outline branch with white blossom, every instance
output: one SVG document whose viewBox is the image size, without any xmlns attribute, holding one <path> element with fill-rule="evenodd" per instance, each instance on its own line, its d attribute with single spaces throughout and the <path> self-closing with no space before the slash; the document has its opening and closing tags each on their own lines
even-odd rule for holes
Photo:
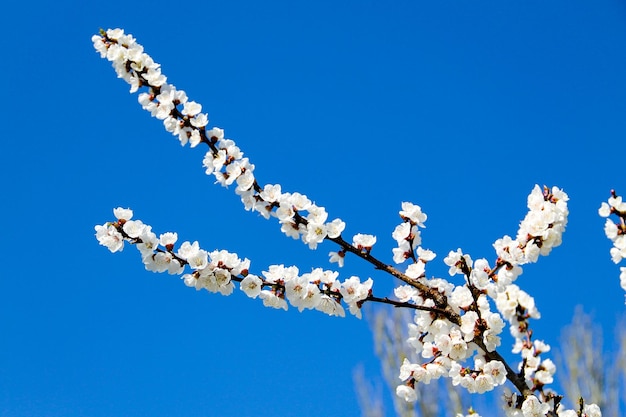
<svg viewBox="0 0 626 417">
<path fill-rule="evenodd" d="M 246 210 L 259 212 L 264 218 L 276 217 L 285 235 L 301 240 L 312 249 L 325 240 L 334 241 L 341 249 L 330 254 L 330 260 L 342 266 L 346 253 L 352 253 L 406 284 L 394 290 L 398 301 L 372 296 L 370 279 L 362 283 L 354 276 L 340 284 L 336 279 L 339 273 L 318 268 L 307 274 L 300 275 L 297 267 L 272 266 L 259 277 L 248 272 L 250 262 L 225 251 L 205 252 L 195 243 L 185 242 L 174 252 L 177 236 L 169 232 L 157 238 L 148 225 L 132 220 L 131 210 L 115 209 L 117 220 L 95 228 L 98 240 L 112 251 L 122 250 L 124 240 L 134 244 L 140 249 L 146 269 L 180 275 L 188 265 L 194 272 L 182 276 L 187 285 L 227 295 L 232 293 L 235 281 L 248 296 L 261 298 L 266 306 L 287 309 L 286 299 L 299 310 L 318 309 L 332 315 L 345 315 L 341 301 L 358 317 L 363 302 L 380 302 L 415 310 L 414 323 L 409 324 L 409 342 L 427 363 L 415 364 L 405 360 L 400 370 L 400 378 L 405 382 L 396 392 L 408 401 L 414 399 L 414 383 L 447 376 L 470 392 L 486 392 L 510 380 L 519 393 L 508 396 L 507 414 L 514 416 L 557 415 L 570 417 L 559 406 L 560 397 L 543 387 L 552 381 L 554 368 L 548 359 L 541 361 L 540 354 L 550 349 L 540 341 L 532 341 L 527 319 L 539 317 L 532 298 L 513 283 L 522 271 L 521 265 L 533 262 L 559 244 L 567 221 L 567 195 L 557 188 L 535 187 L 528 198 L 529 212 L 521 224 L 516 239 L 506 236 L 493 243 L 498 257 L 492 269 L 484 258 L 475 262 L 460 250 L 450 252 L 444 260 L 451 275 L 464 275 L 464 282 L 457 286 L 441 278 L 426 278 L 426 264 L 436 257 L 434 253 L 421 247 L 420 227 L 424 227 L 426 216 L 417 205 L 404 202 L 400 214 L 402 222 L 392 234 L 399 246 L 393 250 L 393 260 L 399 264 L 411 259 L 412 263 L 403 272 L 371 255 L 376 239 L 373 235 L 357 234 L 350 243 L 342 238 L 346 223 L 339 219 L 328 221 L 328 213 L 303 194 L 283 192 L 280 185 L 260 185 L 254 175 L 255 167 L 232 140 L 225 138 L 223 129 L 207 129 L 208 119 L 200 104 L 188 100 L 186 93 L 168 83 L 160 68 L 135 40 L 120 29 L 101 31 L 92 38 L 96 50 L 111 62 L 118 75 L 131 85 L 131 93 L 145 86 L 149 91 L 139 93 L 139 101 L 143 108 L 162 121 L 166 130 L 176 136 L 182 145 L 196 146 L 204 142 L 209 148 L 203 159 L 204 171 L 224 187 L 234 186 Z M 523 357 L 519 372 L 514 372 L 497 351 L 505 319 L 509 322 L 511 332 L 516 340 L 514 351 Z M 474 362 L 472 366 L 465 366 L 470 357 Z M 494 303 L 498 311 L 491 311 Z"/>
<path fill-rule="evenodd" d="M 224 250 L 209 252 L 199 247 L 198 242 L 184 242 L 175 249 L 178 238 L 177 233 L 167 232 L 158 236 L 152 231 L 152 227 L 139 220 L 132 220 L 133 212 L 129 209 L 118 208 L 113 211 L 118 220 L 95 226 L 96 236 L 100 244 L 106 247 L 112 252 L 122 251 L 125 242 L 132 244 L 139 250 L 146 269 L 153 272 L 167 272 L 173 275 L 180 275 L 186 285 L 201 290 L 228 295 L 232 294 L 235 282 L 240 283 L 240 289 L 250 298 L 261 298 L 265 306 L 287 310 L 287 301 L 301 311 L 308 309 L 316 309 L 332 316 L 345 316 L 344 304 L 355 317 L 361 318 L 361 308 L 364 302 L 373 302 L 426 311 L 436 314 L 448 314 L 433 307 L 425 307 L 373 295 L 371 277 L 362 283 L 358 277 L 353 276 L 342 282 L 337 279 L 339 272 L 317 268 L 308 273 L 300 274 L 296 266 L 272 265 L 260 275 L 250 274 L 250 259 L 240 259 L 238 255 Z M 193 271 L 185 274 L 187 266 Z"/>
<path fill-rule="evenodd" d="M 206 175 L 213 175 L 218 183 L 225 187 L 236 185 L 235 190 L 247 211 L 256 211 L 265 218 L 276 217 L 281 225 L 281 231 L 294 239 L 300 239 L 312 249 L 316 249 L 318 244 L 325 240 L 332 241 L 340 246 L 339 251 L 330 253 L 331 261 L 343 265 L 346 253 L 352 253 L 404 282 L 426 292 L 432 292 L 431 297 L 439 296 L 400 271 L 381 261 L 371 254 L 372 247 L 376 240 L 374 236 L 360 233 L 355 235 L 351 244 L 341 237 L 346 225 L 340 218 L 328 221 L 328 214 L 324 207 L 316 206 L 305 194 L 284 192 L 280 184 L 269 184 L 261 186 L 254 175 L 254 166 L 232 139 L 225 138 L 224 130 L 216 127 L 207 130 L 208 115 L 201 112 L 203 106 L 193 101 L 189 101 L 186 93 L 167 82 L 167 78 L 161 73 L 160 65 L 144 52 L 142 46 L 130 35 L 126 34 L 120 29 L 110 29 L 92 37 L 95 49 L 105 58 L 111 62 L 118 76 L 131 85 L 131 92 L 137 92 L 144 86 L 149 90 L 139 94 L 139 103 L 156 118 L 163 121 L 166 131 L 177 137 L 183 147 L 188 144 L 193 148 L 204 142 L 209 148 L 203 160 Z"/>
</svg>

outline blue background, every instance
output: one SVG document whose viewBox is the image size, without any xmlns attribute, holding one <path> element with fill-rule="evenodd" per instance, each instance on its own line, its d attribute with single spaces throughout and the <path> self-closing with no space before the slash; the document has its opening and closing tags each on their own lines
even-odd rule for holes
<svg viewBox="0 0 626 417">
<path fill-rule="evenodd" d="M 570 195 L 570 219 L 563 245 L 536 265 L 528 266 L 517 283 L 533 295 L 544 318 L 535 325 L 535 336 L 557 347 L 561 328 L 570 321 L 576 305 L 582 304 L 610 334 L 624 308 L 624 297 L 597 209 L 612 188 L 625 193 L 624 140 L 626 129 L 626 7 L 623 1 L 361 1 L 85 2 L 11 2 L 0 14 L 2 150 L 0 156 L 3 266 L 0 270 L 0 416 L 360 416 L 351 373 L 360 362 L 374 379 L 379 373 L 367 321 L 329 318 L 318 312 L 273 311 L 237 292 L 230 297 L 189 290 L 175 277 L 146 272 L 132 246 L 113 256 L 95 240 L 93 226 L 113 219 L 112 207 L 130 207 L 158 232 L 177 231 L 181 240 L 199 240 L 204 249 L 226 249 L 251 259 L 255 272 L 277 263 L 296 264 L 304 271 L 316 266 L 328 267 L 327 253 L 337 248 L 326 242 L 314 252 L 282 235 L 277 224 L 244 211 L 235 193 L 214 184 L 201 167 L 203 150 L 184 148 L 143 110 L 107 62 L 94 53 L 90 38 L 101 28 L 120 27 L 136 36 L 174 84 L 209 111 L 210 125 L 224 128 L 256 166 L 256 175 L 261 183 L 281 183 L 284 190 L 302 192 L 348 224 L 345 237 L 361 232 L 379 236 L 373 253 L 391 262 L 392 235 L 401 201 L 419 203 L 429 216 L 423 244 L 439 254 L 427 273 L 446 277 L 445 254 L 460 247 L 474 258 L 495 258 L 491 244 L 504 234 L 514 235 L 526 211 L 526 197 L 535 183 L 561 186 Z M 395 283 L 356 259 L 348 258 L 342 276 L 373 277 L 376 294 L 389 295 Z"/>
</svg>

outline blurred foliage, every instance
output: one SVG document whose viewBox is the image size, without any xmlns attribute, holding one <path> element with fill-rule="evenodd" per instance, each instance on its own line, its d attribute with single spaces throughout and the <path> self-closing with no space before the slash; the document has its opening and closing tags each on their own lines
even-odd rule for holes
<svg viewBox="0 0 626 417">
<path fill-rule="evenodd" d="M 626 323 L 624 319 L 616 320 L 615 337 L 615 342 L 606 347 L 604 345 L 602 327 L 595 323 L 592 315 L 586 313 L 579 307 L 574 314 L 571 324 L 563 329 L 561 335 L 561 349 L 556 351 L 557 379 L 565 397 L 564 401 L 567 406 L 573 407 L 581 396 L 588 402 L 598 404 L 602 410 L 604 417 L 618 417 L 626 415 L 626 392 L 624 383 L 626 379 Z"/>
</svg>

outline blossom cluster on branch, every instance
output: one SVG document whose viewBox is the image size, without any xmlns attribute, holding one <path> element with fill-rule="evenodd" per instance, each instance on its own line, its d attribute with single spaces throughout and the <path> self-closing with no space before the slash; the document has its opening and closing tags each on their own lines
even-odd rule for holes
<svg viewBox="0 0 626 417">
<path fill-rule="evenodd" d="M 610 250 L 611 260 L 617 264 L 626 258 L 626 202 L 623 201 L 621 196 L 618 196 L 614 190 L 611 190 L 611 196 L 606 203 L 604 201 L 599 209 L 599 215 L 606 218 L 604 230 L 607 237 L 612 241 L 613 246 Z M 626 267 L 620 267 L 620 285 L 626 292 Z M 611 216 L 618 219 L 616 223 L 612 220 Z"/>
<path fill-rule="evenodd" d="M 175 249 L 178 238 L 177 233 L 167 232 L 157 237 L 150 226 L 139 220 L 132 220 L 133 212 L 129 209 L 117 208 L 113 211 L 117 220 L 95 227 L 97 240 L 112 252 L 122 251 L 125 242 L 135 245 L 141 254 L 146 270 L 181 275 L 185 284 L 198 290 L 204 289 L 210 292 L 231 295 L 235 287 L 233 282 L 238 282 L 242 291 L 250 298 L 260 298 L 265 306 L 287 310 L 287 301 L 301 311 L 305 309 L 316 309 L 332 316 L 346 316 L 342 304 L 346 305 L 352 314 L 361 317 L 361 305 L 368 297 L 373 298 L 371 293 L 372 279 L 362 282 L 355 275 L 342 282 L 337 281 L 338 272 L 317 268 L 308 273 L 300 274 L 297 266 L 271 265 L 267 271 L 262 272 L 262 277 L 249 273 L 250 262 L 247 258 L 242 260 L 236 254 L 223 250 L 209 252 L 200 248 L 197 241 L 192 243 L 185 241 Z M 192 271 L 184 274 L 187 266 Z"/>
<path fill-rule="evenodd" d="M 392 299 L 373 296 L 371 278 L 364 282 L 353 276 L 340 283 L 337 272 L 317 268 L 302 275 L 296 266 L 273 265 L 259 275 L 249 273 L 250 261 L 225 251 L 206 252 L 195 243 L 183 242 L 176 250 L 177 234 L 165 233 L 157 237 L 150 226 L 132 218 L 132 211 L 120 208 L 113 210 L 117 220 L 96 227 L 97 240 L 113 252 L 121 250 L 125 241 L 136 245 L 148 270 L 180 275 L 187 286 L 228 295 L 234 291 L 234 281 L 247 296 L 261 298 L 266 306 L 287 309 L 287 301 L 299 310 L 316 309 L 331 315 L 344 316 L 344 305 L 359 318 L 363 302 L 378 302 L 415 310 L 413 321 L 409 324 L 409 343 L 423 362 L 415 363 L 405 359 L 399 371 L 398 395 L 408 401 L 416 400 L 415 384 L 445 377 L 470 392 L 485 393 L 509 381 L 512 385 L 505 397 L 505 413 L 512 417 L 558 416 L 600 417 L 598 406 L 581 402 L 579 410 L 566 410 L 561 403 L 561 397 L 549 388 L 556 369 L 551 360 L 541 356 L 551 348 L 541 340 L 534 340 L 529 320 L 540 318 L 533 298 L 514 283 L 527 263 L 533 263 L 559 245 L 567 223 L 568 197 L 561 189 L 535 186 L 527 198 L 528 213 L 521 223 L 515 238 L 506 235 L 494 242 L 495 258 L 491 263 L 485 258 L 474 260 L 460 249 L 451 252 L 443 259 L 453 280 L 427 276 L 427 266 L 437 255 L 422 246 L 421 231 L 427 218 L 419 205 L 403 201 L 400 213 L 401 222 L 391 234 L 398 245 L 392 251 L 394 266 L 373 255 L 376 236 L 358 233 L 348 242 L 342 237 L 347 225 L 340 219 L 328 220 L 328 212 L 299 192 L 284 192 L 279 184 L 260 185 L 254 174 L 255 167 L 233 140 L 226 138 L 222 129 L 208 127 L 208 117 L 197 102 L 188 100 L 186 93 L 169 83 L 160 68 L 135 40 L 121 29 L 105 30 L 92 38 L 96 50 L 111 63 L 119 76 L 131 85 L 131 92 L 140 91 L 138 102 L 184 145 L 195 147 L 202 143 L 209 147 L 202 161 L 206 173 L 223 186 L 233 186 L 246 210 L 259 212 L 265 219 L 276 218 L 283 232 L 315 249 L 323 240 L 334 242 L 339 248 L 329 254 L 330 261 L 342 267 L 348 252 L 400 281 Z M 517 367 L 509 365 L 498 350 L 506 323 L 515 341 L 512 352 L 521 355 Z"/>
</svg>

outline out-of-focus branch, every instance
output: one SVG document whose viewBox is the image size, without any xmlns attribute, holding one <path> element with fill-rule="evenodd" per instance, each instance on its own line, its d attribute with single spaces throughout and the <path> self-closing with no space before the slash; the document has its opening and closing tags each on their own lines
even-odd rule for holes
<svg viewBox="0 0 626 417">
<path fill-rule="evenodd" d="M 358 399 L 362 417 L 385 417 L 385 411 L 382 392 L 381 393 L 382 388 L 377 384 L 373 383 L 367 379 L 363 366 L 359 365 L 353 372 L 353 379 Z"/>
<path fill-rule="evenodd" d="M 374 339 L 375 351 L 381 363 L 381 370 L 393 401 L 396 415 L 400 417 L 433 417 L 454 415 L 468 409 L 468 399 L 465 391 L 453 386 L 448 378 L 433 381 L 429 384 L 416 384 L 417 401 L 412 404 L 407 402 L 395 395 L 395 388 L 398 383 L 397 369 L 401 366 L 405 358 L 418 362 L 416 350 L 408 345 L 406 341 L 408 337 L 406 323 L 412 321 L 413 312 L 405 309 L 379 308 L 375 310 L 370 308 L 365 310 L 366 317 L 371 325 Z M 358 392 L 364 388 L 359 385 L 368 384 L 362 379 L 355 379 Z M 364 411 L 363 416 L 371 416 Z"/>
<path fill-rule="evenodd" d="M 570 402 L 569 406 L 574 406 L 577 399 L 583 397 L 587 402 L 599 405 L 602 410 L 604 417 L 620 417 L 626 413 L 626 404 L 624 400 L 623 382 L 626 375 L 626 329 L 619 324 L 616 329 L 617 351 L 608 351 L 604 348 L 602 327 L 594 323 L 593 317 L 578 307 L 575 312 L 571 324 L 563 329 L 561 337 L 561 347 L 556 357 L 559 371 L 558 375 L 560 384 Z M 620 396 L 620 386 L 622 391 Z"/>
</svg>

